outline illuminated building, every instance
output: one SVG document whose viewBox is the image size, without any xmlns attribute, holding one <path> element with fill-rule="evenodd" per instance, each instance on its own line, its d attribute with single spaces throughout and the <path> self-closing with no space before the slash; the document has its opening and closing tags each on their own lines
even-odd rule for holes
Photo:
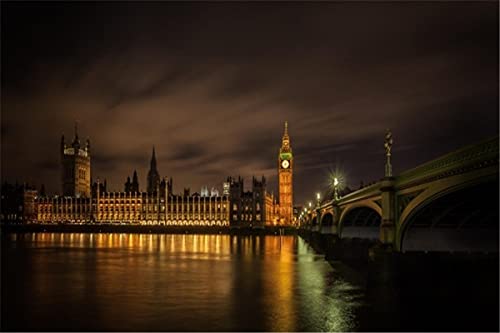
<svg viewBox="0 0 500 333">
<path fill-rule="evenodd" d="M 288 125 L 285 121 L 285 128 L 282 140 L 282 145 L 279 152 L 278 159 L 279 192 L 280 218 L 280 224 L 289 225 L 293 224 L 293 160 L 292 149 L 290 145 L 290 140 L 288 134 Z"/>
<path fill-rule="evenodd" d="M 66 146 L 64 135 L 62 137 L 60 150 L 62 166 L 62 191 L 64 196 L 79 197 L 90 197 L 91 172 L 90 165 L 90 143 L 87 138 L 85 148 L 81 147 L 76 124 L 75 127 L 75 138 L 70 146 Z"/>
<path fill-rule="evenodd" d="M 223 185 L 223 195 L 229 195 L 230 193 L 230 183 L 228 182 L 224 182 Z"/>
<path fill-rule="evenodd" d="M 208 197 L 209 195 L 208 187 L 206 186 L 205 186 L 201 188 L 201 197 Z"/>
<path fill-rule="evenodd" d="M 103 185 L 98 181 L 90 186 L 90 166 L 90 145 L 87 139 L 86 149 L 80 149 L 78 136 L 75 128 L 75 138 L 71 147 L 66 147 L 63 136 L 61 147 L 64 159 L 63 180 L 63 197 L 36 197 L 32 200 L 34 213 L 31 218 L 36 221 L 46 223 L 85 223 L 89 222 L 98 223 L 180 225 L 219 225 L 244 226 L 293 225 L 293 192 L 292 181 L 293 159 L 288 133 L 287 122 L 278 159 L 279 191 L 279 205 L 274 195 L 267 192 L 265 176 L 260 179 L 252 178 L 252 191 L 245 191 L 243 178 L 234 179 L 230 176 L 223 184 L 222 197 L 216 188 L 212 187 L 210 191 L 207 186 L 203 186 L 200 193 L 190 194 L 189 188 L 185 188 L 181 195 L 173 193 L 173 179 L 165 177 L 161 178 L 157 168 L 155 148 L 153 147 L 147 179 L 147 191 L 140 191 L 137 173 L 135 170 L 131 181 L 128 176 L 122 192 L 107 191 L 106 180 Z M 75 175 L 84 177 L 85 182 L 69 172 L 72 167 L 82 170 Z"/>
<path fill-rule="evenodd" d="M 37 222 L 51 222 L 82 223 L 91 221 L 95 223 L 112 223 L 170 225 L 202 225 L 206 226 L 215 225 L 229 225 L 229 202 L 228 197 L 201 197 L 197 195 L 190 196 L 155 194 L 144 192 L 127 193 L 123 192 L 102 192 L 92 199 L 87 198 L 65 197 L 41 198 L 37 199 Z"/>
<path fill-rule="evenodd" d="M 32 220 L 36 217 L 35 214 L 36 210 L 35 199 L 37 192 L 32 186 L 25 184 L 11 184 L 4 182 L 1 187 L 0 218 L 2 222 L 6 221 L 11 222 L 20 222 Z"/>
<path fill-rule="evenodd" d="M 237 180 L 228 176 L 227 182 L 229 185 L 229 199 L 231 208 L 230 217 L 230 222 L 231 226 L 260 226 L 276 224 L 276 216 L 275 211 L 276 201 L 273 196 L 267 193 L 266 188 L 266 180 L 264 176 L 260 181 L 253 177 L 252 182 L 252 191 L 244 191 L 244 180 L 239 176 Z"/>
<path fill-rule="evenodd" d="M 161 179 L 157 169 L 155 152 L 154 147 L 147 179 L 147 192 L 140 192 L 137 174 L 134 170 L 132 182 L 128 176 L 124 192 L 108 192 L 106 181 L 102 184 L 98 181 L 92 185 L 92 192 L 89 179 L 85 185 L 89 188 L 83 192 L 83 185 L 74 180 L 68 172 L 73 165 L 85 169 L 85 175 L 90 175 L 90 165 L 89 142 L 84 150 L 79 148 L 78 136 L 75 129 L 75 137 L 71 148 L 66 147 L 63 136 L 61 146 L 65 159 L 63 173 L 63 189 L 73 189 L 68 184 L 74 184 L 74 192 L 66 191 L 63 196 L 45 197 L 37 197 L 35 192 L 29 192 L 24 201 L 29 213 L 28 219 L 35 222 L 50 223 L 99 223 L 177 225 L 201 225 L 205 226 L 220 225 L 229 225 L 229 196 L 219 196 L 217 189 L 212 188 L 211 195 L 202 197 L 197 194 L 190 195 L 189 189 L 184 189 L 183 195 L 174 195 L 172 185 L 174 180 L 165 178 Z M 71 158 L 76 152 L 77 158 Z M 81 161 L 80 156 L 87 158 Z"/>
</svg>

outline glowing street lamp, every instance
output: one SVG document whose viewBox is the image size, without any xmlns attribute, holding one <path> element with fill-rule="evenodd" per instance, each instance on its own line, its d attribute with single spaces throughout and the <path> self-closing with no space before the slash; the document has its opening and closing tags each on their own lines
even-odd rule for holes
<svg viewBox="0 0 500 333">
<path fill-rule="evenodd" d="M 337 200 L 338 200 L 338 186 L 339 182 L 337 177 L 335 177 L 334 180 L 334 199 Z"/>
</svg>

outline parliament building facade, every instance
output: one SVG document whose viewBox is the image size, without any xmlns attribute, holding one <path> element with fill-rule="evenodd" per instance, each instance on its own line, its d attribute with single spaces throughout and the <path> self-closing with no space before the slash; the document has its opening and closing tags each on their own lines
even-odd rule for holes
<svg viewBox="0 0 500 333">
<path fill-rule="evenodd" d="M 67 146 L 63 135 L 61 140 L 62 196 L 51 196 L 38 195 L 28 196 L 24 206 L 31 207 L 26 213 L 25 220 L 42 223 L 81 223 L 148 224 L 172 226 L 247 226 L 256 227 L 268 225 L 293 225 L 293 193 L 292 180 L 293 160 L 287 126 L 285 122 L 285 131 L 278 157 L 279 193 L 281 202 L 267 191 L 265 176 L 260 179 L 252 178 L 252 191 L 244 191 L 244 180 L 240 177 L 236 179 L 229 176 L 223 184 L 223 192 L 221 196 L 214 188 L 209 194 L 205 186 L 200 193 L 190 194 L 189 189 L 184 189 L 183 194 L 174 194 L 173 189 L 173 178 L 161 177 L 157 169 L 155 148 L 153 150 L 147 180 L 147 191 L 140 191 L 137 173 L 135 170 L 131 181 L 129 176 L 124 185 L 124 191 L 111 192 L 107 190 L 107 183 L 98 181 L 91 183 L 91 156 L 89 139 L 82 148 L 76 128 L 72 144 Z"/>
</svg>

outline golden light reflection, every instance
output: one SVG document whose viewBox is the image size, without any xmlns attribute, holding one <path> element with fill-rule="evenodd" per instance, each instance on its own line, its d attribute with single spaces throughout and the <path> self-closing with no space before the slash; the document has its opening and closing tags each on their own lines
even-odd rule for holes
<svg viewBox="0 0 500 333">
<path fill-rule="evenodd" d="M 272 294 L 264 299 L 268 302 L 264 305 L 272 313 L 271 317 L 275 320 L 269 322 L 270 327 L 269 331 L 297 331 L 296 323 L 293 319 L 295 314 L 295 304 L 293 298 L 295 272 L 293 259 L 294 253 L 294 237 L 273 237 L 266 240 L 264 248 L 266 254 L 264 258 L 265 265 L 267 272 L 272 278 L 266 279 L 266 288 Z"/>
<path fill-rule="evenodd" d="M 338 290 L 330 291 L 326 277 L 331 268 L 324 260 L 315 260 L 314 253 L 295 236 L 263 236 L 131 234 L 85 234 L 35 233 L 17 237 L 16 242 L 24 241 L 33 242 L 33 246 L 63 248 L 88 246 L 106 251 L 42 251 L 34 256 L 32 289 L 34 297 L 50 300 L 60 298 L 60 291 L 64 289 L 64 301 L 73 304 L 83 304 L 90 297 L 98 298 L 106 307 L 106 315 L 110 318 L 121 318 L 128 313 L 139 313 L 142 317 L 153 315 L 160 318 L 167 313 L 172 318 L 181 317 L 190 311 L 201 311 L 205 317 L 214 318 L 214 322 L 222 323 L 220 330 L 232 330 L 231 326 L 223 326 L 242 314 L 237 312 L 255 302 L 263 316 L 262 321 L 256 329 L 264 331 L 285 331 L 316 330 L 349 331 L 353 329 L 352 305 L 342 292 L 352 287 L 345 283 L 340 285 Z M 109 326 L 101 330 L 126 330 L 121 326 Z M 305 317 L 315 325 L 307 326 L 298 322 Z M 143 322 L 135 322 L 134 328 L 144 329 Z M 50 270 L 49 267 L 65 267 L 65 270 Z M 117 299 L 127 299 L 127 302 L 116 302 Z"/>
</svg>

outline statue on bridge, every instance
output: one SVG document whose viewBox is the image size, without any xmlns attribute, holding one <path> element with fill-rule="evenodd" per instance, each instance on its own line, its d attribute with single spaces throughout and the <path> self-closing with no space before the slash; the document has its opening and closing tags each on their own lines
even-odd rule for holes
<svg viewBox="0 0 500 333">
<path fill-rule="evenodd" d="M 386 153 L 386 157 L 385 174 L 386 177 L 392 177 L 392 168 L 391 161 L 390 161 L 392 145 L 393 145 L 392 133 L 389 128 L 388 130 L 387 128 L 385 136 L 385 141 L 384 145 Z"/>
</svg>

